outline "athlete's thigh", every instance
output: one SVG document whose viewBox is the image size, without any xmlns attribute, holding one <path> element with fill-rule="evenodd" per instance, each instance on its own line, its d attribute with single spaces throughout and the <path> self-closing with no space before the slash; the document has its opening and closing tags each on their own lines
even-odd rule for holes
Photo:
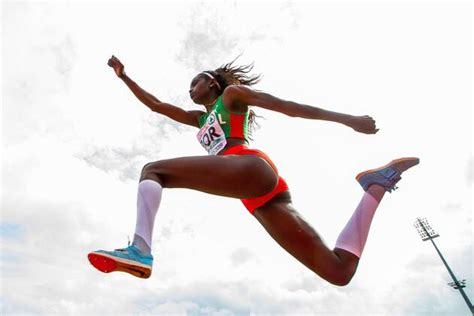
<svg viewBox="0 0 474 316">
<path fill-rule="evenodd" d="M 268 163 L 259 157 L 251 155 L 242 156 L 232 155 L 227 156 L 198 156 L 177 158 L 157 161 L 147 165 L 144 169 L 145 172 L 156 173 L 165 187 L 172 188 L 186 188 L 193 189 L 213 194 L 238 198 L 250 198 L 260 196 L 266 194 L 274 188 L 277 182 L 278 178 L 274 171 Z"/>
<path fill-rule="evenodd" d="M 315 230 L 297 211 L 290 202 L 279 202 L 273 203 L 271 202 L 254 211 L 254 215 L 278 244 L 313 271 L 321 275 L 333 266 L 338 264 L 338 260 L 333 251 L 327 247 L 321 237 Z"/>
<path fill-rule="evenodd" d="M 357 267 L 358 257 L 343 251 L 334 251 L 328 248 L 320 236 L 311 226 L 296 210 L 290 203 L 286 202 L 271 203 L 271 202 L 254 211 L 254 215 L 279 245 L 298 260 L 318 275 L 332 283 L 342 285 L 353 276 Z"/>
<path fill-rule="evenodd" d="M 318 234 L 314 229 L 292 205 L 291 201 L 286 201 L 276 202 L 270 201 L 270 202 L 255 210 L 254 215 L 257 219 L 273 238 L 279 243 L 286 246 L 293 247 L 303 246 L 305 244 L 304 240 L 313 241 L 316 239 L 320 241 L 321 239 Z"/>
</svg>

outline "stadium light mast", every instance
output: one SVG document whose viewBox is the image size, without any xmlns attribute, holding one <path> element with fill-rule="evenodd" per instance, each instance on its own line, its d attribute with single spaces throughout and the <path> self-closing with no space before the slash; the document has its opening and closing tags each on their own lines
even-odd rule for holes
<svg viewBox="0 0 474 316">
<path fill-rule="evenodd" d="M 459 290 L 462 296 L 471 312 L 472 315 L 474 315 L 474 308 L 469 299 L 465 293 L 463 289 L 466 285 L 465 286 L 466 281 L 465 279 L 458 281 L 454 274 L 447 263 L 433 240 L 434 238 L 439 237 L 439 233 L 438 235 L 429 224 L 426 218 L 417 218 L 417 219 L 414 225 L 415 226 L 423 241 L 430 240 L 437 252 L 448 271 L 450 275 L 454 282 L 447 283 L 456 290 Z"/>
</svg>

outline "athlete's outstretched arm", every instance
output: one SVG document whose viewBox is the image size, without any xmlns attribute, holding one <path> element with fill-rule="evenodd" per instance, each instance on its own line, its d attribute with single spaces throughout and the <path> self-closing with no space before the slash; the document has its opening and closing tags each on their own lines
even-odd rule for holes
<svg viewBox="0 0 474 316">
<path fill-rule="evenodd" d="M 108 60 L 108 65 L 113 68 L 117 76 L 124 81 L 124 82 L 141 102 L 153 111 L 165 115 L 172 119 L 181 123 L 196 127 L 199 127 L 198 120 L 199 116 L 203 113 L 200 111 L 186 111 L 181 108 L 175 106 L 168 103 L 161 102 L 161 101 L 143 89 L 130 78 L 126 74 L 124 70 L 124 66 L 119 59 L 113 56 Z"/>
<path fill-rule="evenodd" d="M 356 116 L 335 112 L 312 106 L 284 100 L 263 92 L 254 90 L 245 86 L 228 86 L 224 92 L 225 96 L 231 102 L 235 102 L 245 104 L 252 105 L 279 112 L 287 115 L 293 117 L 331 121 L 343 124 L 350 127 L 359 132 L 369 134 L 375 134 L 378 130 L 372 117 L 368 116 Z"/>
</svg>

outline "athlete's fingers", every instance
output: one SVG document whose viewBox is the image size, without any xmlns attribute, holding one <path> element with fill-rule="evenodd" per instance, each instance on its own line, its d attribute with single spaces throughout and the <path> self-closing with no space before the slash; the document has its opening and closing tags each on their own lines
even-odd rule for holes
<svg viewBox="0 0 474 316">
<path fill-rule="evenodd" d="M 122 65 L 122 64 L 119 59 L 114 56 L 113 55 L 112 61 L 114 65 Z"/>
</svg>

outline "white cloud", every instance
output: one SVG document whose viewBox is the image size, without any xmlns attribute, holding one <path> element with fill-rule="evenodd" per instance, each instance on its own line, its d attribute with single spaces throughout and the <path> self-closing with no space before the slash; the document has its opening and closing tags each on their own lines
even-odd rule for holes
<svg viewBox="0 0 474 316">
<path fill-rule="evenodd" d="M 474 181 L 474 157 L 471 156 L 468 161 L 467 163 L 466 172 L 466 180 L 468 184 L 468 185 L 472 185 L 472 184 Z"/>
<path fill-rule="evenodd" d="M 249 249 L 245 248 L 237 248 L 231 255 L 231 261 L 233 265 L 238 266 L 245 264 L 245 263 L 253 258 L 253 254 L 252 253 Z"/>
</svg>

